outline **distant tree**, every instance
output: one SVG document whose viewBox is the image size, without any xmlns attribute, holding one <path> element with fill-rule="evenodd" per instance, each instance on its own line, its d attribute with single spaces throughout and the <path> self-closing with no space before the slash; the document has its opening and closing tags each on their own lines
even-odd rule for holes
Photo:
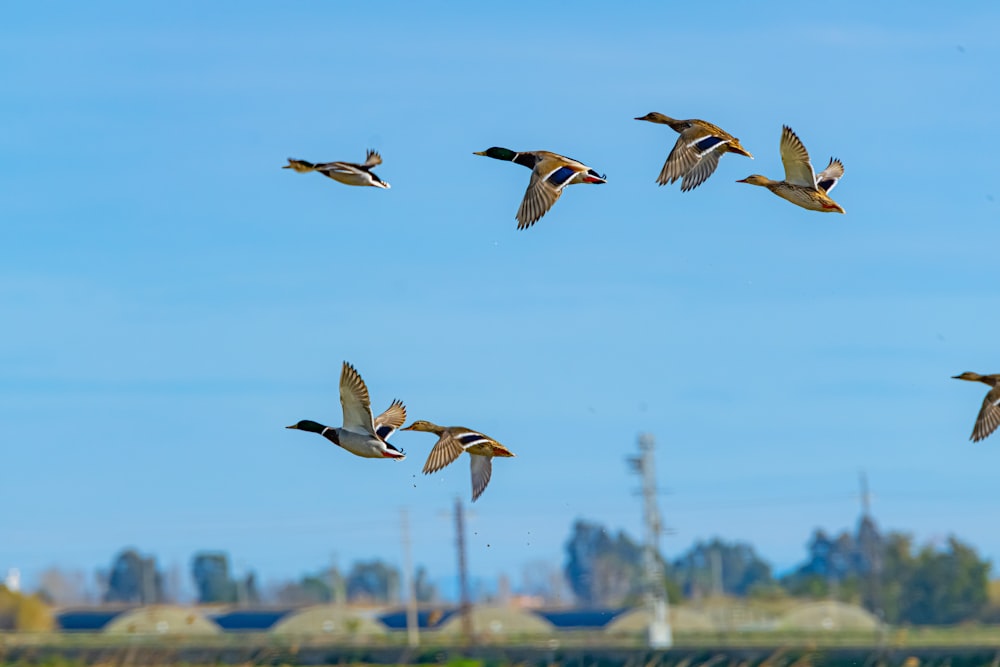
<svg viewBox="0 0 1000 667">
<path fill-rule="evenodd" d="M 201 604 L 218 603 L 237 603 L 237 585 L 231 578 L 227 554 L 220 552 L 199 552 L 192 559 L 192 574 L 198 593 L 198 599 Z"/>
<path fill-rule="evenodd" d="M 378 602 L 383 603 L 394 602 L 399 599 L 399 594 L 401 577 L 397 569 L 379 560 L 354 563 L 346 578 L 346 588 L 348 599 L 354 601 Z"/>
<path fill-rule="evenodd" d="M 50 631 L 55 629 L 55 621 L 50 609 L 38 595 L 27 595 L 17 592 L 10 591 L 4 586 L 0 584 L 0 630 L 17 631 Z"/>
<path fill-rule="evenodd" d="M 951 536 L 942 550 L 927 546 L 915 552 L 911 536 L 893 532 L 883 536 L 867 516 L 859 522 L 856 538 L 844 533 L 833 539 L 818 529 L 810 540 L 808 561 L 782 580 L 782 584 L 791 594 L 859 601 L 890 623 L 933 624 L 950 624 L 978 618 L 987 606 L 989 562 L 980 558 L 973 548 Z"/>
<path fill-rule="evenodd" d="M 163 576 L 156 568 L 155 558 L 151 557 L 142 557 L 135 549 L 124 549 L 115 559 L 109 574 L 105 602 L 149 604 L 163 602 Z"/>
<path fill-rule="evenodd" d="M 616 606 L 635 602 L 642 593 L 642 547 L 621 531 L 613 538 L 603 526 L 583 520 L 577 520 L 574 524 L 571 535 L 565 546 L 567 557 L 564 572 L 573 592 L 580 603 L 590 606 Z M 669 593 L 671 586 L 670 571 L 666 568 Z"/>
<path fill-rule="evenodd" d="M 915 558 L 911 576 L 901 596 L 901 620 L 914 624 L 952 624 L 976 618 L 986 606 L 988 597 L 988 584 L 989 562 L 980 559 L 974 549 L 950 536 L 945 547 L 939 550 L 929 546 L 924 547 Z"/>
<path fill-rule="evenodd" d="M 302 593 L 302 597 L 313 603 L 329 603 L 333 601 L 333 591 L 331 587 L 329 578 L 323 574 L 319 575 L 307 576 L 300 580 L 299 585 Z"/>
<path fill-rule="evenodd" d="M 702 595 L 715 592 L 735 596 L 745 596 L 755 587 L 767 587 L 773 584 L 771 566 L 758 556 L 750 544 L 738 542 L 728 543 L 716 538 L 709 542 L 698 541 L 686 552 L 673 562 L 674 577 L 682 587 L 685 596 Z"/>
<path fill-rule="evenodd" d="M 870 610 L 879 612 L 883 604 L 880 578 L 876 576 L 885 560 L 886 545 L 874 522 L 867 516 L 860 520 L 854 536 L 845 530 L 836 536 L 831 536 L 821 529 L 815 531 L 808 544 L 808 557 L 805 563 L 781 579 L 782 586 L 792 595 L 816 598 L 829 597 L 851 602 L 861 602 Z"/>
</svg>

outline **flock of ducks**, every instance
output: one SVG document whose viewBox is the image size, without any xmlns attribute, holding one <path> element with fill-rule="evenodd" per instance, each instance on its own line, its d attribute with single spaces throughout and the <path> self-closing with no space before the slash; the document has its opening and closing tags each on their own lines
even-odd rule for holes
<svg viewBox="0 0 1000 667">
<path fill-rule="evenodd" d="M 657 179 L 661 186 L 681 180 L 681 191 L 693 190 L 710 177 L 724 153 L 735 153 L 753 159 L 752 153 L 744 149 L 737 138 L 713 124 L 699 119 L 677 120 L 656 111 L 635 119 L 671 126 L 679 136 Z M 548 212 L 569 184 L 606 184 L 606 176 L 577 160 L 549 151 L 516 151 L 501 147 L 492 147 L 473 154 L 515 163 L 531 169 L 529 184 L 516 215 L 518 230 L 530 227 Z M 829 197 L 829 193 L 844 174 L 843 164 L 834 158 L 820 174 L 815 174 L 806 148 L 789 126 L 783 126 L 779 147 L 786 178 L 779 182 L 755 173 L 737 182 L 765 187 L 783 199 L 809 210 L 844 213 L 844 209 Z M 377 152 L 369 150 L 364 163 L 334 162 L 316 164 L 291 158 L 284 167 L 302 173 L 315 171 L 344 184 L 389 189 L 389 185 L 371 170 L 383 161 Z"/>
<path fill-rule="evenodd" d="M 394 400 L 386 410 L 377 417 L 373 416 L 368 389 L 357 370 L 345 360 L 340 379 L 340 397 L 343 414 L 343 427 L 328 426 L 311 420 L 302 420 L 286 428 L 318 433 L 335 444 L 360 457 L 401 460 L 405 458 L 404 452 L 388 442 L 388 438 L 405 423 L 407 415 L 405 406 L 400 400 Z M 464 452 L 470 455 L 473 503 L 481 496 L 490 481 L 492 473 L 492 458 L 497 457 L 515 457 L 513 453 L 499 442 L 480 432 L 461 426 L 439 426 L 429 421 L 419 420 L 400 430 L 431 432 L 439 437 L 422 469 L 424 474 L 437 472 L 453 462 Z"/>
<path fill-rule="evenodd" d="M 359 457 L 401 459 L 406 455 L 387 440 L 406 420 L 406 407 L 396 399 L 387 410 L 374 418 L 367 387 L 354 367 L 344 361 L 340 382 L 343 427 L 331 427 L 306 419 L 286 428 L 315 432 Z M 754 159 L 735 137 L 714 124 L 700 119 L 677 120 L 656 111 L 634 119 L 669 126 L 679 135 L 655 182 L 662 186 L 680 181 L 682 193 L 698 187 L 714 173 L 723 154 L 733 153 Z M 580 161 L 547 150 L 518 151 L 496 146 L 473 154 L 518 164 L 532 170 L 528 186 L 515 217 L 518 229 L 530 228 L 552 208 L 568 184 L 606 184 L 606 177 Z M 783 126 L 778 146 L 786 177 L 779 182 L 755 173 L 736 182 L 764 187 L 785 200 L 811 211 L 845 213 L 844 209 L 828 195 L 846 172 L 840 159 L 831 158 L 827 166 L 817 175 L 804 144 L 788 125 Z M 424 474 L 436 473 L 454 461 L 464 452 L 470 455 L 473 502 L 481 496 L 491 479 L 493 457 L 515 457 L 511 451 L 497 441 L 477 431 L 459 426 L 443 427 L 421 419 L 402 429 L 433 433 L 439 437 L 422 469 Z M 284 167 L 300 173 L 317 172 L 345 185 L 390 188 L 372 169 L 383 162 L 379 152 L 368 150 L 364 163 L 338 162 L 316 163 L 290 158 Z M 990 385 L 970 438 L 976 443 L 990 435 L 1000 424 L 1000 374 L 985 375 L 965 371 L 954 379 L 982 382 Z"/>
</svg>

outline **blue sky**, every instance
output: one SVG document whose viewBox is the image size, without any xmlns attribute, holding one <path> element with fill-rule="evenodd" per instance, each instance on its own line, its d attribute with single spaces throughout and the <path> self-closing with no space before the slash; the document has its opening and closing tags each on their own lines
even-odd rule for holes
<svg viewBox="0 0 1000 667">
<path fill-rule="evenodd" d="M 640 500 L 626 463 L 640 431 L 655 434 L 668 557 L 712 535 L 751 541 L 779 569 L 800 561 L 813 527 L 837 531 L 857 521 L 857 472 L 869 474 L 878 522 L 931 542 L 953 532 L 996 561 L 1000 435 L 975 445 L 967 440 L 986 387 L 948 379 L 961 371 L 998 372 L 994 350 L 1000 310 L 991 252 L 1000 237 L 994 151 L 973 148 L 995 132 L 998 7 L 970 2 L 943 14 L 926 5 L 735 6 L 709 14 L 659 3 L 498 4 L 457 12 L 444 3 L 163 3 L 5 4 L 0 11 L 0 440 L 5 474 L 0 493 L 0 571 L 16 565 L 30 578 L 49 565 L 92 570 L 129 544 L 185 569 L 198 548 L 226 549 L 239 570 L 254 569 L 267 581 L 372 556 L 400 562 L 399 509 L 410 510 L 415 560 L 444 578 L 454 573 L 450 504 L 470 494 L 466 460 L 426 478 L 419 470 L 434 438 L 415 432 L 393 437 L 410 455 L 402 462 L 364 460 L 284 426 L 304 418 L 339 424 L 337 381 L 343 359 L 358 367 L 379 410 L 401 397 L 413 418 L 477 427 L 508 445 L 519 458 L 499 460 L 470 526 L 470 566 L 478 576 L 517 575 L 524 562 L 561 562 L 571 522 L 581 516 L 639 535 Z M 712 179 L 690 193 L 654 184 L 676 135 L 669 128 L 631 120 L 651 111 L 710 120 L 735 134 L 757 159 L 726 156 Z M 535 227 L 519 232 L 513 219 L 529 175 L 523 168 L 471 155 L 493 145 L 571 154 L 609 177 L 606 185 L 573 187 Z M 780 179 L 780 125 L 793 126 L 819 167 L 839 156 L 847 172 L 834 194 L 846 216 L 811 213 L 736 180 L 756 172 Z M 378 172 L 393 189 L 356 188 L 280 169 L 286 158 L 360 161 L 369 147 L 384 155 Z"/>
</svg>

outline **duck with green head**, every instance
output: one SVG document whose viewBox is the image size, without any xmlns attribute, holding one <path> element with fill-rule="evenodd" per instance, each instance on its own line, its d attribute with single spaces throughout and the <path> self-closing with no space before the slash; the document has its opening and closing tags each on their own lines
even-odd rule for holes
<svg viewBox="0 0 1000 667">
<path fill-rule="evenodd" d="M 286 428 L 316 433 L 357 456 L 368 458 L 386 458 L 400 460 L 406 457 L 403 451 L 388 443 L 388 438 L 406 421 L 406 408 L 400 400 L 394 400 L 388 409 L 377 417 L 373 417 L 368 390 L 360 375 L 352 365 L 344 361 L 340 381 L 340 396 L 343 414 L 343 427 L 328 426 L 311 420 L 302 420 Z"/>
<path fill-rule="evenodd" d="M 528 187 L 517 213 L 518 229 L 524 229 L 534 224 L 550 209 L 559 198 L 567 185 L 582 183 L 599 184 L 606 183 L 606 177 L 578 161 L 549 151 L 529 151 L 517 152 L 501 147 L 492 147 L 474 154 L 511 162 L 530 168 L 532 172 Z"/>
</svg>

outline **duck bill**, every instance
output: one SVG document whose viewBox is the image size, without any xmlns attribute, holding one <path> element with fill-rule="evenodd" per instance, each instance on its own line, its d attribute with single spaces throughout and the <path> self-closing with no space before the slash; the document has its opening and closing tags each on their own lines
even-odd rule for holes
<svg viewBox="0 0 1000 667">
<path fill-rule="evenodd" d="M 286 429 L 293 429 L 298 430 L 298 426 L 296 425 L 285 426 Z"/>
</svg>

